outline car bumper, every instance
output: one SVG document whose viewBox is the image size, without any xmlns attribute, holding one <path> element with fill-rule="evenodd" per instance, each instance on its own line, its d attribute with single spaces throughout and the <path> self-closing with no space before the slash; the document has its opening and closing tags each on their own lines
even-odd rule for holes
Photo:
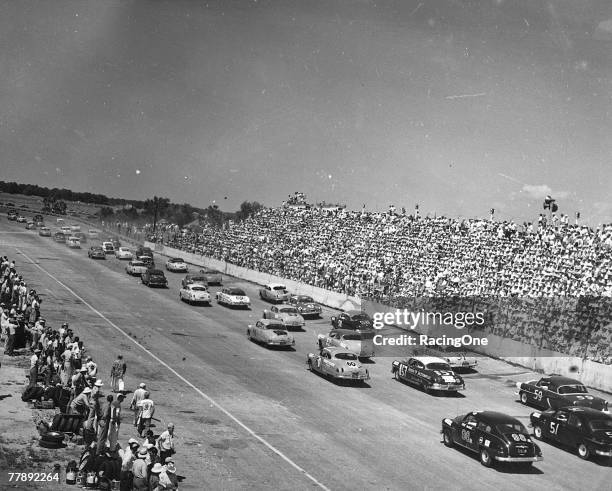
<svg viewBox="0 0 612 491">
<path fill-rule="evenodd" d="M 337 373 L 333 376 L 338 379 L 355 380 L 369 380 L 370 378 L 369 374 L 362 374 L 342 373 Z"/>
<path fill-rule="evenodd" d="M 519 463 L 536 462 L 543 461 L 543 457 L 541 456 L 529 457 L 509 457 L 495 456 L 495 460 L 502 462 Z"/>
<path fill-rule="evenodd" d="M 206 298 L 198 298 L 188 299 L 192 302 L 199 303 L 210 303 L 210 297 Z"/>
<path fill-rule="evenodd" d="M 599 449 L 595 449 L 594 452 L 596 455 L 601 456 L 608 457 L 612 457 L 612 449 L 607 450 Z"/>
<path fill-rule="evenodd" d="M 295 341 L 280 340 L 270 340 L 265 342 L 267 345 L 276 346 L 293 346 L 295 345 Z"/>
<path fill-rule="evenodd" d="M 149 286 L 167 287 L 167 282 L 151 281 L 149 281 Z"/>
<path fill-rule="evenodd" d="M 455 391 L 464 390 L 465 386 L 464 385 L 452 384 L 432 384 L 430 387 L 431 390 L 444 391 Z"/>
</svg>

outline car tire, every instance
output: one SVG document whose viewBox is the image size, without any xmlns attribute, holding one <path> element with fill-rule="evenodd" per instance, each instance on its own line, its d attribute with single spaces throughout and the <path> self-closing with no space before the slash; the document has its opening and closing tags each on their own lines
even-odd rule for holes
<svg viewBox="0 0 612 491">
<path fill-rule="evenodd" d="M 450 448 L 454 446 L 454 443 L 452 439 L 451 431 L 448 429 L 444 429 L 443 432 L 443 442 L 445 446 Z"/>
<path fill-rule="evenodd" d="M 481 464 L 486 467 L 491 467 L 493 464 L 493 460 L 488 450 L 484 448 L 480 450 L 480 454 L 479 459 Z"/>
<path fill-rule="evenodd" d="M 526 405 L 528 404 L 528 400 L 527 393 L 525 392 L 520 392 L 519 397 L 522 404 Z"/>
<path fill-rule="evenodd" d="M 583 443 L 580 443 L 577 448 L 577 452 L 579 457 L 584 460 L 588 460 L 590 458 L 591 452 L 589 448 Z"/>
<path fill-rule="evenodd" d="M 252 338 L 250 333 L 250 329 L 247 329 L 247 339 L 251 341 L 252 341 Z"/>
<path fill-rule="evenodd" d="M 534 435 L 536 439 L 541 440 L 543 439 L 543 436 L 542 427 L 538 425 L 534 425 Z"/>
</svg>

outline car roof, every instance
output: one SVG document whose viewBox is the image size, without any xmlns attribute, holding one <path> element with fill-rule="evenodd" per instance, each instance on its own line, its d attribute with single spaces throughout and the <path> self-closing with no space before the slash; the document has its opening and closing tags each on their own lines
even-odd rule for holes
<svg viewBox="0 0 612 491">
<path fill-rule="evenodd" d="M 542 377 L 541 380 L 548 380 L 556 385 L 584 385 L 583 383 L 575 379 L 570 378 L 565 376 L 561 376 L 560 375 L 556 376 Z"/>
<path fill-rule="evenodd" d="M 278 308 L 278 309 L 285 308 L 290 308 L 295 310 L 295 306 L 286 303 L 282 303 L 274 306 Z"/>
<path fill-rule="evenodd" d="M 493 424 L 516 423 L 520 423 L 520 421 L 516 418 L 507 414 L 495 411 L 474 411 L 466 414 L 473 414 L 483 421 Z"/>
<path fill-rule="evenodd" d="M 441 363 L 448 364 L 448 363 L 445 359 L 437 357 L 429 356 L 415 356 L 408 359 L 415 359 L 422 362 L 422 363 L 426 365 L 430 363 Z"/>
<path fill-rule="evenodd" d="M 360 310 L 348 310 L 344 312 L 342 312 L 352 317 L 353 316 L 359 314 L 366 313 Z"/>
<path fill-rule="evenodd" d="M 152 274 L 159 274 L 164 275 L 164 272 L 162 270 L 156 269 L 152 269 L 154 270 L 149 270 L 149 273 Z"/>
<path fill-rule="evenodd" d="M 275 319 L 266 319 L 262 318 L 257 321 L 267 326 L 270 325 L 275 325 L 282 326 L 283 330 L 284 328 L 284 324 L 281 322 Z"/>
<path fill-rule="evenodd" d="M 286 288 L 287 287 L 283 284 L 279 283 L 268 283 L 266 286 L 273 288 L 278 287 Z"/>
<path fill-rule="evenodd" d="M 324 350 L 328 351 L 332 356 L 334 356 L 341 353 L 355 354 L 353 352 L 343 348 L 337 347 L 326 347 Z"/>
<path fill-rule="evenodd" d="M 602 417 L 605 419 L 612 419 L 612 414 L 601 411 L 590 407 L 578 406 L 567 406 L 557 409 L 560 410 L 565 410 L 572 413 L 578 413 L 583 416 L 588 420 L 595 419 L 601 419 Z"/>
<path fill-rule="evenodd" d="M 184 262 L 184 260 L 182 258 L 178 257 L 173 257 L 175 258 L 170 258 L 169 261 L 172 262 Z"/>
</svg>

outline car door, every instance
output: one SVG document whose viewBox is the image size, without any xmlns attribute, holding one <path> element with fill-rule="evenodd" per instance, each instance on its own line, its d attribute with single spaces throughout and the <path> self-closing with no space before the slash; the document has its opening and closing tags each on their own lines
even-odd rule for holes
<svg viewBox="0 0 612 491">
<path fill-rule="evenodd" d="M 469 414 L 464 417 L 459 426 L 457 435 L 458 439 L 458 443 L 474 451 L 478 451 L 479 439 L 478 421 L 475 415 Z"/>
<path fill-rule="evenodd" d="M 568 420 L 564 427 L 564 431 L 561 437 L 564 444 L 574 448 L 583 440 L 584 429 L 582 419 L 574 412 L 570 412 Z"/>
<path fill-rule="evenodd" d="M 408 364 L 402 361 L 399 365 L 398 368 L 398 375 L 400 379 L 405 380 L 409 380 L 407 375 L 408 369 Z"/>
<path fill-rule="evenodd" d="M 265 327 L 262 323 L 261 321 L 257 321 L 254 327 L 251 332 L 252 336 L 255 340 L 259 341 L 263 340 L 262 330 L 266 328 Z"/>
<path fill-rule="evenodd" d="M 424 367 L 423 363 L 416 359 L 410 359 L 407 374 L 407 379 L 414 383 L 420 383 L 422 380 L 422 373 L 425 367 Z"/>
<path fill-rule="evenodd" d="M 546 423 L 544 431 L 547 437 L 560 443 L 565 443 L 568 439 L 568 430 L 567 425 L 569 417 L 568 411 L 562 410 L 558 410 L 550 416 Z"/>
<path fill-rule="evenodd" d="M 530 389 L 528 393 L 528 402 L 534 405 L 547 408 L 548 406 L 547 399 L 548 401 L 548 392 L 550 381 L 546 379 L 542 379 L 536 383 L 534 388 Z"/>
</svg>

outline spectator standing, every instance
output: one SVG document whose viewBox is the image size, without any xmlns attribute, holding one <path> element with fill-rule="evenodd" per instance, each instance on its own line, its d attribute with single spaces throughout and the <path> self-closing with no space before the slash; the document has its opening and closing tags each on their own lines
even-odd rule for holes
<svg viewBox="0 0 612 491">
<path fill-rule="evenodd" d="M 146 383 L 140 383 L 139 388 L 135 390 L 133 396 L 132 400 L 130 404 L 130 408 L 134 413 L 134 427 L 137 427 L 138 422 L 138 418 L 140 411 L 139 403 L 145 398 L 144 394 L 146 393 Z"/>
<path fill-rule="evenodd" d="M 158 491 L 160 488 L 160 474 L 163 469 L 161 463 L 157 462 L 150 468 L 149 484 L 148 491 Z"/>
<path fill-rule="evenodd" d="M 162 462 L 165 462 L 166 458 L 170 457 L 175 454 L 174 443 L 174 424 L 170 422 L 167 426 L 167 430 L 162 433 L 157 440 L 157 446 L 160 453 L 160 458 Z"/>
<path fill-rule="evenodd" d="M 116 400 L 112 402 L 111 406 L 110 423 L 108 435 L 109 447 L 112 449 L 116 447 L 118 439 L 119 430 L 121 422 L 121 404 L 125 398 L 124 394 L 120 393 L 117 396 Z"/>
<path fill-rule="evenodd" d="M 150 395 L 148 391 L 145 391 L 144 395 L 144 399 L 140 401 L 139 405 L 140 411 L 138 419 L 138 424 L 137 429 L 139 436 L 143 437 L 143 430 L 149 430 L 151 424 L 151 420 L 154 415 L 155 409 L 154 403 L 149 397 Z"/>
<path fill-rule="evenodd" d="M 17 322 L 15 318 L 11 317 L 8 324 L 8 336 L 5 353 L 10 356 L 14 356 L 14 348 L 15 338 L 17 326 Z"/>
<path fill-rule="evenodd" d="M 148 453 L 146 449 L 143 448 L 138 451 L 137 457 L 132 466 L 133 480 L 133 491 L 148 491 L 147 475 L 147 465 L 145 461 L 148 455 Z"/>
<path fill-rule="evenodd" d="M 134 438 L 130 438 L 125 449 L 119 449 L 119 456 L 121 460 L 120 487 L 120 491 L 132 491 L 132 486 L 133 476 L 132 469 L 134 461 L 135 461 L 139 446 L 138 442 Z"/>
<path fill-rule="evenodd" d="M 35 386 L 37 383 L 39 363 L 39 356 L 41 353 L 40 349 L 36 348 L 33 354 L 30 359 L 30 375 L 29 386 Z"/>
<path fill-rule="evenodd" d="M 110 379 L 111 377 L 111 390 L 114 392 L 119 392 L 123 391 L 124 387 L 124 378 L 126 371 L 127 367 L 122 355 L 118 355 L 111 368 Z"/>
<path fill-rule="evenodd" d="M 113 401 L 113 395 L 104 396 L 104 395 L 98 392 L 98 399 L 100 409 L 98 415 L 97 444 L 97 452 L 100 456 L 104 451 L 108 438 L 108 434 L 111 416 L 111 405 Z"/>
</svg>

